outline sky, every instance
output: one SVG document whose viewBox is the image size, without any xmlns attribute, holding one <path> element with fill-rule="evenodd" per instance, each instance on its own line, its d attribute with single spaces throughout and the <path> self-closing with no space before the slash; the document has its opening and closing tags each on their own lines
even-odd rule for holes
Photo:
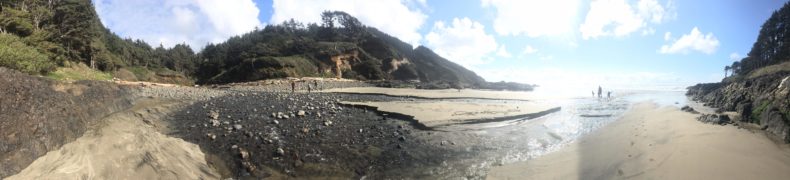
<svg viewBox="0 0 790 180">
<path fill-rule="evenodd" d="M 120 36 L 144 40 L 154 46 L 170 47 L 179 43 L 185 43 L 198 50 L 208 43 L 220 43 L 230 37 L 242 34 L 267 24 L 278 24 L 291 18 L 303 22 L 319 22 L 321 11 L 330 10 L 344 11 L 358 18 L 362 23 L 392 35 L 414 46 L 427 46 L 440 55 L 469 69 L 489 81 L 510 81 L 550 86 L 558 86 L 593 89 L 599 85 L 614 88 L 662 88 L 679 89 L 701 82 L 717 82 L 724 76 L 723 67 L 746 56 L 757 37 L 760 27 L 773 12 L 784 4 L 785 0 L 696 0 L 690 1 L 668 0 L 225 0 L 93 0 L 102 23 Z"/>
</svg>

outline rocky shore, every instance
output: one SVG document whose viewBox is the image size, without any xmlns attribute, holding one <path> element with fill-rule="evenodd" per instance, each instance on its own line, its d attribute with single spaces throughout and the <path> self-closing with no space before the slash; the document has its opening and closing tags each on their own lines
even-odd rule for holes
<svg viewBox="0 0 790 180">
<path fill-rule="evenodd" d="M 158 165 L 170 164 L 180 172 L 204 172 L 200 169 L 187 169 L 174 167 L 211 167 L 201 177 L 253 179 L 268 178 L 328 178 L 347 179 L 370 178 L 375 179 L 452 178 L 457 177 L 484 178 L 490 162 L 499 162 L 500 149 L 511 145 L 486 142 L 485 138 L 471 132 L 436 130 L 420 125 L 414 118 L 375 110 L 368 107 L 342 105 L 341 101 L 372 102 L 451 101 L 456 102 L 479 101 L 483 99 L 455 97 L 444 99 L 371 94 L 316 92 L 312 90 L 331 88 L 370 87 L 374 85 L 358 81 L 314 79 L 287 79 L 213 86 L 178 86 L 152 83 L 87 81 L 71 83 L 58 82 L 0 69 L 1 80 L 4 85 L 0 91 L 0 110 L 2 117 L 0 136 L 1 178 L 51 177 L 80 177 L 84 175 L 95 178 L 134 177 L 135 173 L 165 171 L 170 169 Z M 135 162 L 144 163 L 145 169 L 89 168 L 85 166 L 101 166 L 126 167 Z M 170 157 L 176 152 L 186 152 L 192 160 L 177 160 Z M 101 158 L 104 160 L 85 163 L 71 161 L 86 158 Z M 290 80 L 298 80 L 296 92 L 290 92 Z M 180 145 L 162 149 L 158 143 L 175 143 Z M 306 84 L 318 81 L 319 87 L 312 86 L 309 93 Z M 69 173 L 52 173 L 55 169 L 70 169 Z M 173 177 L 169 175 L 149 174 L 145 177 Z M 135 147 L 133 152 L 120 147 Z M 106 136 L 101 132 L 114 132 Z"/>
<path fill-rule="evenodd" d="M 694 100 L 702 102 L 707 106 L 718 108 L 722 111 L 736 111 L 738 116 L 732 118 L 733 121 L 746 123 L 750 123 L 758 125 L 769 134 L 786 143 L 790 142 L 790 72 L 780 72 L 742 80 L 733 80 L 717 83 L 698 84 L 694 86 L 688 87 L 687 95 Z"/>
</svg>

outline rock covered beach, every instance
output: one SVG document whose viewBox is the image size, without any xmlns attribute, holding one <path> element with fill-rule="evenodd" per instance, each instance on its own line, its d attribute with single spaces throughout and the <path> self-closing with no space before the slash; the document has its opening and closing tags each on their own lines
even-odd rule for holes
<svg viewBox="0 0 790 180">
<path fill-rule="evenodd" d="M 154 177 L 233 178 L 379 178 L 484 177 L 487 167 L 476 167 L 476 163 L 489 161 L 477 154 L 488 150 L 480 149 L 484 138 L 473 133 L 438 130 L 427 127 L 411 117 L 377 111 L 370 107 L 343 105 L 340 101 L 371 102 L 427 102 L 435 99 L 368 94 L 308 92 L 306 84 L 315 84 L 314 79 L 289 79 L 273 81 L 200 87 L 173 86 L 164 84 L 125 82 L 111 83 L 101 82 L 86 88 L 109 87 L 116 90 L 97 94 L 122 93 L 111 97 L 125 100 L 126 105 L 104 113 L 109 115 L 89 118 L 92 123 L 80 127 L 86 132 L 70 132 L 84 135 L 56 142 L 63 145 L 53 146 L 35 155 L 26 156 L 26 161 L 4 159 L 4 164 L 14 164 L 3 177 L 11 179 L 58 177 L 129 178 L 141 173 Z M 336 81 L 317 79 L 319 87 L 312 89 L 362 87 L 371 85 L 358 81 Z M 30 77 L 32 83 L 63 84 Z M 475 157 L 475 163 L 449 163 Z M 24 137 L 27 131 L 3 130 Z M 290 81 L 298 81 L 295 92 L 290 92 Z M 44 126 L 59 126 L 50 121 L 41 119 Z M 104 159 L 104 161 L 82 161 L 74 159 Z M 457 102 L 475 100 L 452 98 Z M 188 154 L 189 158 L 173 159 Z M 109 102 L 98 106 L 113 106 Z"/>
</svg>

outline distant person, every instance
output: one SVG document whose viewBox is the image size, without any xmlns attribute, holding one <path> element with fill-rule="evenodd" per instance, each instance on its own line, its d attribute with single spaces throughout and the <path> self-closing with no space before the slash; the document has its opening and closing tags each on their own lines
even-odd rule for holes
<svg viewBox="0 0 790 180">
<path fill-rule="evenodd" d="M 607 99 L 610 99 L 611 97 L 611 91 L 608 91 L 607 94 Z"/>
<path fill-rule="evenodd" d="M 306 84 L 308 92 L 309 93 L 311 93 L 312 89 L 312 88 L 309 82 L 307 83 Z"/>
<path fill-rule="evenodd" d="M 295 81 L 291 81 L 291 92 L 294 93 L 295 91 L 295 85 L 296 87 Z"/>
<path fill-rule="evenodd" d="M 598 88 L 598 94 L 597 92 L 598 98 L 602 98 L 602 89 L 600 85 Z"/>
<path fill-rule="evenodd" d="M 314 87 L 317 89 L 315 90 L 320 90 L 319 86 L 318 85 L 318 81 L 316 80 L 313 81 Z"/>
<path fill-rule="evenodd" d="M 591 91 L 592 97 L 595 98 L 595 91 L 593 91 L 595 90 Z"/>
</svg>

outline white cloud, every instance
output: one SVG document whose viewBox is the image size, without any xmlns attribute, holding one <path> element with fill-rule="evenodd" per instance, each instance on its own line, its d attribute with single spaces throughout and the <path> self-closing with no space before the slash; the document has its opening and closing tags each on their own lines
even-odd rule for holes
<svg viewBox="0 0 790 180">
<path fill-rule="evenodd" d="M 550 55 L 543 55 L 538 59 L 546 61 L 551 60 L 555 59 L 554 58 L 554 56 Z"/>
<path fill-rule="evenodd" d="M 531 45 L 527 45 L 522 52 L 522 54 L 532 54 L 538 52 L 538 49 L 533 48 Z"/>
<path fill-rule="evenodd" d="M 664 39 L 665 41 L 669 41 L 672 37 L 671 32 L 666 32 L 664 35 Z"/>
<path fill-rule="evenodd" d="M 292 19 L 306 23 L 310 22 L 317 23 L 321 22 L 320 15 L 323 11 L 330 10 L 344 11 L 357 18 L 365 25 L 374 27 L 384 32 L 394 36 L 414 46 L 419 45 L 422 38 L 421 34 L 417 30 L 421 28 L 424 23 L 427 16 L 418 9 L 411 8 L 407 6 L 408 2 L 397 0 L 382 0 L 378 1 L 360 0 L 328 0 L 324 1 L 304 0 L 273 0 L 273 13 L 269 22 L 272 24 L 278 24 L 284 21 Z M 424 1 L 418 0 L 418 4 L 424 3 Z"/>
<path fill-rule="evenodd" d="M 742 56 L 735 52 L 734 52 L 729 55 L 729 59 L 733 61 L 737 61 L 741 60 Z"/>
<path fill-rule="evenodd" d="M 505 58 L 511 58 L 512 56 L 512 54 L 508 52 L 505 46 L 506 45 L 501 45 L 497 51 L 496 54 L 497 56 Z"/>
<path fill-rule="evenodd" d="M 642 35 L 644 36 L 651 35 L 655 34 L 656 30 L 653 28 L 649 28 L 642 30 Z"/>
<path fill-rule="evenodd" d="M 435 51 L 439 55 L 468 68 L 474 65 L 484 64 L 490 61 L 489 54 L 497 51 L 498 44 L 496 43 L 495 38 L 484 31 L 484 26 L 478 22 L 473 21 L 468 18 L 461 18 L 463 19 L 454 18 L 451 25 L 447 25 L 442 21 L 437 21 L 430 32 L 425 37 L 426 45 Z"/>
<path fill-rule="evenodd" d="M 580 0 L 559 0 L 545 1 L 523 0 L 482 0 L 482 7 L 492 7 L 496 10 L 495 17 L 493 24 L 495 31 L 500 35 L 525 35 L 532 37 L 558 35 L 568 34 L 572 33 L 576 24 L 576 20 L 580 2 Z"/>
<path fill-rule="evenodd" d="M 143 40 L 154 46 L 161 44 L 166 47 L 171 47 L 182 42 L 190 45 L 193 49 L 198 50 L 208 43 L 219 43 L 230 37 L 248 32 L 263 24 L 258 19 L 259 10 L 254 2 L 250 0 L 235 0 L 223 1 L 201 0 L 178 0 L 174 1 L 142 0 L 127 1 L 119 0 L 94 0 L 97 12 L 103 24 L 123 37 L 129 37 Z"/>
<path fill-rule="evenodd" d="M 626 0 L 596 0 L 590 3 L 590 8 L 583 23 L 578 27 L 583 39 L 594 39 L 599 37 L 610 36 L 620 37 L 628 35 L 641 29 L 643 35 L 650 35 L 656 31 L 648 26 L 651 24 L 660 24 L 676 16 L 673 3 L 670 1 L 663 6 L 655 0 L 640 0 L 633 6 Z"/>
<path fill-rule="evenodd" d="M 701 33 L 697 27 L 694 27 L 689 34 L 685 34 L 675 41 L 670 45 L 663 45 L 659 50 L 660 53 L 665 54 L 686 54 L 693 50 L 694 51 L 698 51 L 707 54 L 711 54 L 715 52 L 719 46 L 719 42 L 717 38 L 710 32 L 706 34 Z"/>
</svg>

